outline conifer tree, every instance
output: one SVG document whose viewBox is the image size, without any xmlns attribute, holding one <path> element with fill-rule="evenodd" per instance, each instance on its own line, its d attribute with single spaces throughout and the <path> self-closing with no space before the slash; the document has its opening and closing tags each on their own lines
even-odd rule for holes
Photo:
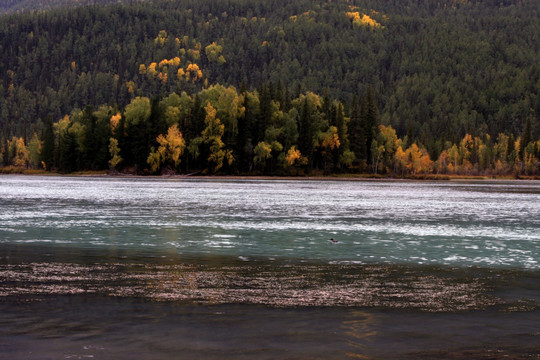
<svg viewBox="0 0 540 360">
<path fill-rule="evenodd" d="M 54 164 L 55 142 L 52 117 L 48 115 L 45 125 L 42 138 L 43 140 L 43 144 L 41 154 L 41 159 L 45 164 L 46 170 L 50 171 Z"/>
<path fill-rule="evenodd" d="M 524 161 L 524 157 L 525 149 L 530 142 L 531 140 L 531 124 L 530 117 L 527 117 L 525 125 L 524 130 L 521 136 L 520 149 L 519 148 L 520 153 L 519 155 L 521 160 Z"/>
<path fill-rule="evenodd" d="M 380 123 L 379 113 L 377 107 L 374 97 L 372 87 L 370 84 L 367 89 L 366 93 L 362 100 L 362 120 L 361 118 L 362 125 L 365 135 L 365 151 L 367 162 L 371 161 L 372 143 L 376 139 L 378 132 L 378 127 Z"/>
<path fill-rule="evenodd" d="M 349 128 L 349 139 L 350 149 L 355 155 L 357 162 L 361 162 L 366 160 L 366 140 L 364 128 L 362 122 L 361 115 L 362 117 L 361 111 L 356 94 L 352 98 Z"/>
<path fill-rule="evenodd" d="M 311 157 L 312 141 L 310 136 L 310 131 L 311 121 L 308 100 L 305 96 L 302 106 L 302 110 L 300 113 L 298 128 L 299 132 L 298 144 L 298 148 L 303 155 L 309 158 Z"/>
<path fill-rule="evenodd" d="M 9 164 L 9 150 L 8 139 L 6 138 L 2 143 L 3 148 L 1 152 L 3 157 L 3 166 L 8 166 Z"/>
</svg>

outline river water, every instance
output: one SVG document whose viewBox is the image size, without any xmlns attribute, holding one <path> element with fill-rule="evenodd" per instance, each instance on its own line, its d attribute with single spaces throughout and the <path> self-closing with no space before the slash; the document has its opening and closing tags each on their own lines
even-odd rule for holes
<svg viewBox="0 0 540 360">
<path fill-rule="evenodd" d="M 90 178 L 0 176 L 0 358 L 52 359 L 67 358 L 217 358 L 289 358 L 293 359 L 332 358 L 513 358 L 540 359 L 540 182 L 455 182 L 161 179 Z"/>
</svg>

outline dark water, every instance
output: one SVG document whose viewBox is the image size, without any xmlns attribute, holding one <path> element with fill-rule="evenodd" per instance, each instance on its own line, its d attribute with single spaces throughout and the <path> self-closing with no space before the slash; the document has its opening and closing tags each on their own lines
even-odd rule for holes
<svg viewBox="0 0 540 360">
<path fill-rule="evenodd" d="M 0 339 L 0 347 L 3 358 L 24 359 L 98 358 L 107 359 L 129 358 L 146 359 L 230 359 L 277 359 L 409 358 L 433 359 L 437 358 L 490 359 L 538 359 L 538 317 L 525 312 L 498 313 L 479 311 L 431 314 L 422 312 L 375 309 L 323 307 L 293 308 L 275 308 L 257 305 L 239 305 L 235 304 L 203 306 L 143 301 L 138 299 L 83 296 L 62 296 L 43 299 L 40 303 L 0 304 L 3 324 Z"/>
<path fill-rule="evenodd" d="M 272 182 L 221 182 L 0 177 L 0 359 L 255 359 L 540 359 L 540 184 L 535 182 L 488 183 Z M 329 236 L 340 240 L 336 245 L 328 241 Z"/>
</svg>

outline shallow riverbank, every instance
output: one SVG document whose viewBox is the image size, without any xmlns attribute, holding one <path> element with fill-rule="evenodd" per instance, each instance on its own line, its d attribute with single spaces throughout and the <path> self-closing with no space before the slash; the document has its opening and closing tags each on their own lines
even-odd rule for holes
<svg viewBox="0 0 540 360">
<path fill-rule="evenodd" d="M 184 179 L 209 179 L 242 180 L 328 180 L 360 181 L 381 180 L 391 181 L 402 180 L 408 181 L 412 180 L 443 181 L 499 181 L 522 180 L 540 180 L 540 176 L 519 176 L 507 175 L 499 176 L 477 175 L 462 175 L 432 174 L 404 176 L 364 174 L 342 174 L 320 175 L 249 175 L 242 174 L 238 175 L 209 175 L 177 174 L 155 175 L 140 175 L 129 173 L 102 171 L 91 171 L 77 172 L 66 174 L 41 170 L 14 168 L 0 168 L 0 175 L 54 176 L 67 177 L 102 177 L 125 178 L 139 178 Z"/>
</svg>

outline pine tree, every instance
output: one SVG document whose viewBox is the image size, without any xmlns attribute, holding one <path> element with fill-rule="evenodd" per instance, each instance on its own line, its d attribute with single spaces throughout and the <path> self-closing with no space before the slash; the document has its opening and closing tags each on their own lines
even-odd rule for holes
<svg viewBox="0 0 540 360">
<path fill-rule="evenodd" d="M 524 161 L 524 155 L 526 146 L 531 142 L 531 124 L 530 117 L 527 117 L 527 119 L 525 125 L 524 130 L 521 137 L 520 147 L 519 151 L 520 151 L 519 155 L 520 159 Z"/>
<path fill-rule="evenodd" d="M 7 137 L 3 142 L 3 149 L 2 153 L 3 155 L 3 166 L 8 166 L 10 162 L 9 155 L 9 145 Z"/>
<path fill-rule="evenodd" d="M 285 106 L 284 96 L 283 91 L 283 87 L 281 81 L 279 79 L 275 93 L 275 102 L 276 100 L 279 104 L 279 109 L 283 111 Z"/>
<path fill-rule="evenodd" d="M 160 106 L 161 97 L 156 96 L 152 98 L 151 105 L 151 111 L 150 116 L 148 120 L 148 129 L 149 143 L 153 143 L 156 138 L 161 134 L 166 133 L 168 129 L 167 124 L 165 118 L 162 113 Z"/>
<path fill-rule="evenodd" d="M 131 152 L 128 148 L 128 142 L 126 136 L 126 120 L 124 115 L 122 114 L 117 127 L 114 132 L 114 138 L 119 141 L 117 146 L 121 149 L 118 155 L 123 159 L 123 164 L 132 164 L 133 160 L 131 157 Z"/>
<path fill-rule="evenodd" d="M 63 134 L 60 134 L 58 149 L 59 153 L 59 157 L 58 162 L 60 171 L 67 173 L 71 173 L 77 169 L 77 157 L 78 153 L 77 148 L 77 142 L 75 136 L 68 128 Z"/>
<path fill-rule="evenodd" d="M 253 139 L 253 143 L 257 143 L 264 140 L 265 132 L 267 125 L 270 121 L 272 115 L 271 112 L 272 106 L 271 89 L 263 85 L 260 89 L 259 93 L 260 105 L 259 109 L 260 109 L 257 119 L 255 127 L 255 133 L 256 137 Z"/>
<path fill-rule="evenodd" d="M 53 166 L 54 166 L 55 142 L 52 117 L 48 115 L 42 137 L 43 145 L 41 155 L 41 159 L 45 164 L 46 170 L 50 171 Z"/>
<path fill-rule="evenodd" d="M 252 130 L 255 117 L 253 106 L 250 101 L 246 92 L 244 92 L 244 115 L 238 119 L 238 131 L 236 144 L 238 145 L 234 151 L 237 156 L 237 163 L 240 171 L 248 171 L 250 166 L 252 154 L 252 141 L 253 137 Z"/>
<path fill-rule="evenodd" d="M 83 115 L 81 121 L 85 127 L 84 146 L 84 151 L 81 155 L 81 159 L 79 161 L 80 167 L 95 169 L 94 165 L 98 139 L 95 132 L 96 122 L 96 118 L 94 115 L 94 110 L 93 106 L 89 105 L 83 110 Z"/>
<path fill-rule="evenodd" d="M 369 163 L 371 159 L 371 145 L 373 141 L 377 137 L 378 133 L 378 128 L 380 123 L 380 119 L 378 110 L 374 98 L 372 87 L 373 86 L 369 85 L 365 95 L 362 100 L 362 125 L 364 130 L 365 136 L 366 159 Z"/>
<path fill-rule="evenodd" d="M 356 93 L 353 97 L 351 104 L 351 109 L 349 127 L 349 139 L 350 149 L 355 155 L 358 161 L 366 160 L 366 141 L 364 129 L 362 125 L 361 113 L 361 109 L 359 105 Z"/>
<path fill-rule="evenodd" d="M 299 122 L 298 127 L 299 134 L 298 143 L 298 147 L 301 153 L 305 156 L 309 158 L 311 157 L 312 147 L 312 140 L 310 136 L 311 119 L 309 109 L 307 97 L 304 100 L 302 110 L 300 114 Z"/>
</svg>

